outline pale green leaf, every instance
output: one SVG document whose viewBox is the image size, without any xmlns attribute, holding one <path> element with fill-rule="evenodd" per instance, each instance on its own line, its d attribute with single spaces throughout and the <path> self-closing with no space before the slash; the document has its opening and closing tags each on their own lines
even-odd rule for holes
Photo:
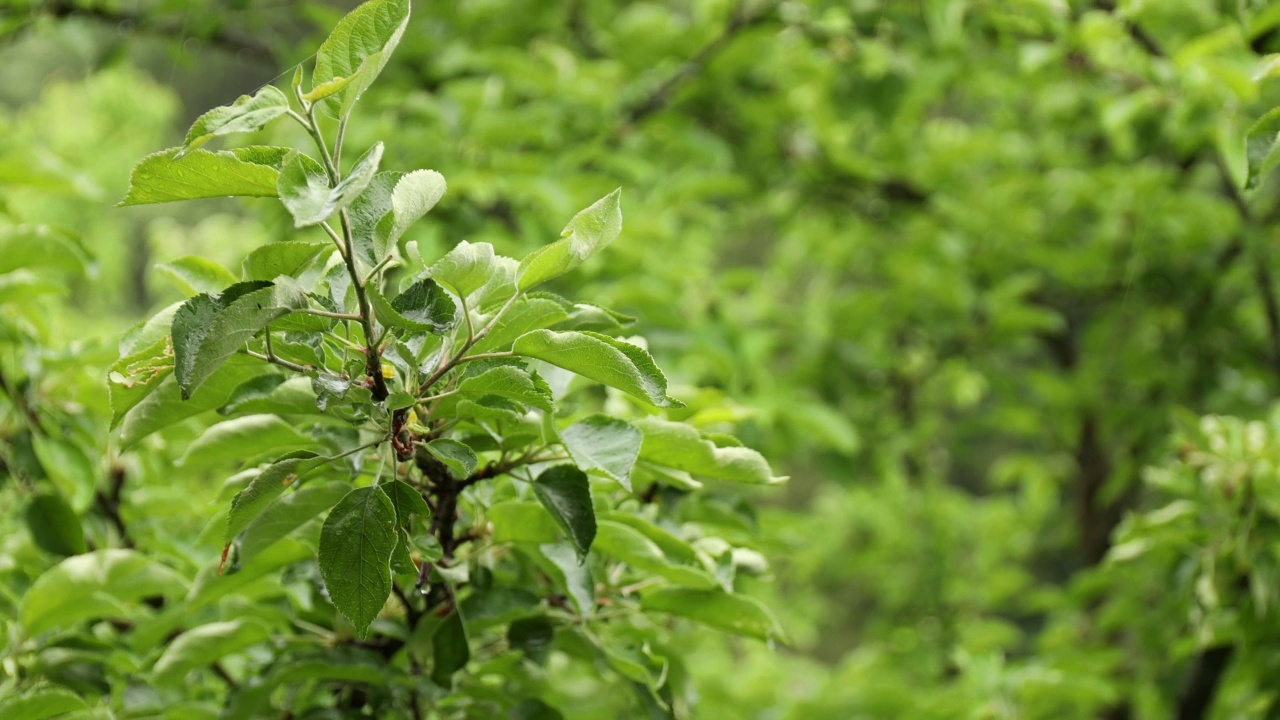
<svg viewBox="0 0 1280 720">
<path fill-rule="evenodd" d="M 623 420 L 602 415 L 592 415 L 560 431 L 560 438 L 576 465 L 584 471 L 610 478 L 622 484 L 627 490 L 631 490 L 630 473 L 639 454 L 643 436 L 640 430 Z"/>
<path fill-rule="evenodd" d="M 459 296 L 465 298 L 481 288 L 489 279 L 492 274 L 495 261 L 495 253 L 492 245 L 484 242 L 474 244 L 464 240 L 456 245 L 447 253 L 430 266 L 428 273 L 430 277 Z"/>
<path fill-rule="evenodd" d="M 21 601 L 19 619 L 27 635 L 32 636 L 54 629 L 68 629 L 87 619 L 106 617 L 124 617 L 128 612 L 129 606 L 144 598 L 160 595 L 171 597 L 186 590 L 186 582 L 172 570 L 132 550 L 108 549 L 70 557 L 46 571 L 34 582 Z"/>
<path fill-rule="evenodd" d="M 678 587 L 663 587 L 651 590 L 642 595 L 641 605 L 644 610 L 651 612 L 662 612 L 686 618 L 717 629 L 739 635 L 763 639 L 785 639 L 785 635 L 773 614 L 760 601 L 747 596 L 728 593 L 722 590 L 702 590 Z"/>
<path fill-rule="evenodd" d="M 506 500 L 493 504 L 487 511 L 487 517 L 494 527 L 494 542 L 555 543 L 561 539 L 560 527 L 546 509 L 538 503 L 518 500 Z"/>
<path fill-rule="evenodd" d="M 144 437 L 194 415 L 222 406 L 241 384 L 257 376 L 276 372 L 270 365 L 246 356 L 232 356 L 188 398 L 184 398 L 176 379 L 171 375 L 164 377 L 154 389 L 128 410 L 121 424 L 121 449 L 127 449 Z"/>
<path fill-rule="evenodd" d="M 694 428 L 683 423 L 673 422 L 654 417 L 645 417 L 633 422 L 645 434 L 639 457 L 651 463 L 681 470 L 697 476 L 734 482 L 758 484 L 775 484 L 783 482 L 788 478 L 774 476 L 765 458 L 754 450 L 743 447 L 721 447 L 703 436 Z"/>
<path fill-rule="evenodd" d="M 332 244 L 300 241 L 282 241 L 267 244 L 256 248 L 247 255 L 242 263 L 242 276 L 244 280 L 258 280 L 271 281 L 282 275 L 289 276 L 296 276 L 308 267 L 323 251 L 332 249 Z"/>
<path fill-rule="evenodd" d="M 0 717 L 18 720 L 44 720 L 87 709 L 88 705 L 78 694 L 60 686 L 50 685 L 41 685 L 20 694 L 12 694 L 0 700 Z"/>
<path fill-rule="evenodd" d="M 574 331 L 558 332 L 547 330 L 536 330 L 520 337 L 513 343 L 513 351 L 518 355 L 536 358 L 620 390 L 658 407 L 683 407 L 681 403 L 667 396 L 667 380 L 647 352 L 638 346 L 595 333 Z"/>
<path fill-rule="evenodd" d="M 168 263 L 158 264 L 156 268 L 170 277 L 182 292 L 188 296 L 204 293 L 215 293 L 235 283 L 237 279 L 231 272 L 209 259 L 197 256 L 186 256 Z"/>
<path fill-rule="evenodd" d="M 275 450 L 277 455 L 293 450 L 303 449 L 315 446 L 317 442 L 311 436 L 298 430 L 278 416 L 269 414 L 259 414 L 240 417 L 213 425 L 192 442 L 177 463 L 189 470 L 197 470 L 221 464 L 238 464 L 241 460 Z"/>
<path fill-rule="evenodd" d="M 415 282 L 389 302 L 371 285 L 367 290 L 377 318 L 383 325 L 403 328 L 420 332 L 442 333 L 454 326 L 457 311 L 457 307 L 453 299 L 431 279 L 423 279 Z"/>
<path fill-rule="evenodd" d="M 621 231 L 622 217 L 620 206 L 620 188 L 578 213 L 561 232 L 561 238 L 532 252 L 521 261 L 517 275 L 519 290 L 525 290 L 572 270 L 615 239 Z"/>
<path fill-rule="evenodd" d="M 455 440 L 444 438 L 430 441 L 425 447 L 431 455 L 444 464 L 453 478 L 459 480 L 469 477 L 475 470 L 478 460 L 474 451 L 468 446 Z"/>
<path fill-rule="evenodd" d="M 268 84 L 252 96 L 243 95 L 230 105 L 212 109 L 203 114 L 193 123 L 185 138 L 182 152 L 188 152 L 217 136 L 261 130 L 270 121 L 285 114 L 289 108 L 287 98 L 280 90 Z"/>
<path fill-rule="evenodd" d="M 280 497 L 264 509 L 245 526 L 239 549 L 241 564 L 250 562 L 266 549 L 287 536 L 292 532 L 331 508 L 350 490 L 350 484 L 339 482 L 324 483 L 310 483 Z"/>
<path fill-rule="evenodd" d="M 598 524 L 594 548 L 599 552 L 628 564 L 640 571 L 657 575 L 682 586 L 703 589 L 716 588 L 717 580 L 704 569 L 677 564 L 667 559 L 658 545 L 636 530 L 618 522 L 601 519 Z"/>
<path fill-rule="evenodd" d="M 368 186 L 376 173 L 383 153 L 383 143 L 377 142 L 357 162 L 348 174 L 335 186 L 331 187 L 327 172 L 321 164 L 305 154 L 292 151 L 285 160 L 278 180 L 278 195 L 293 217 L 295 226 L 299 228 L 321 223 L 340 210 L 351 204 Z"/>
<path fill-rule="evenodd" d="M 107 377 L 111 408 L 113 413 L 110 428 L 115 429 L 128 412 L 155 390 L 172 373 L 174 365 L 173 351 L 169 338 L 165 336 L 139 351 L 119 359 L 110 366 Z"/>
<path fill-rule="evenodd" d="M 209 665 L 228 655 L 242 651 L 269 639 L 271 635 L 270 627 L 261 619 L 250 617 L 220 622 L 214 622 L 198 626 L 181 634 L 167 645 L 153 667 L 153 679 L 158 686 L 173 686 L 182 683 L 187 672 Z"/>
<path fill-rule="evenodd" d="M 409 0 L 372 0 L 361 5 L 343 18 L 317 51 L 315 68 L 313 74 L 313 90 L 338 78 L 350 78 L 347 85 L 331 96 L 328 101 L 337 105 L 339 114 L 345 115 L 382 70 L 399 41 L 408 23 L 410 8 Z"/>
<path fill-rule="evenodd" d="M 228 544 L 257 517 L 294 483 L 323 465 L 328 459 L 311 457 L 290 457 L 273 463 L 252 478 L 247 486 L 233 497 L 227 519 L 222 542 Z"/>
<path fill-rule="evenodd" d="M 144 158 L 133 169 L 127 194 L 117 206 L 127 206 L 229 196 L 276 197 L 280 167 L 288 150 L 284 148 L 254 146 L 226 151 L 213 152 L 197 149 L 176 157 L 180 149 L 173 148 L 155 153 Z"/>
<path fill-rule="evenodd" d="M 595 610 L 595 584 L 588 564 L 581 562 L 576 550 L 569 542 L 541 544 L 539 548 L 543 556 L 550 562 L 553 574 L 568 596 L 582 618 L 588 618 Z"/>
</svg>

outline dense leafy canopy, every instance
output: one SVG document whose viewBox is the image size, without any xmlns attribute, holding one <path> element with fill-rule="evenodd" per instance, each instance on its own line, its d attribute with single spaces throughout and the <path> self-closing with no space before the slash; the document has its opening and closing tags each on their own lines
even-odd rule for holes
<svg viewBox="0 0 1280 720">
<path fill-rule="evenodd" d="M 346 15 L 326 3 L 162 2 L 137 5 L 21 2 L 0 28 L 0 374 L 0 500 L 8 509 L 0 570 L 6 662 L 0 669 L 0 717 L 314 716 L 844 718 L 1272 718 L 1278 590 L 1275 393 L 1280 389 L 1280 308 L 1275 289 L 1280 12 L 1266 2 L 721 2 L 421 3 L 375 0 Z"/>
</svg>

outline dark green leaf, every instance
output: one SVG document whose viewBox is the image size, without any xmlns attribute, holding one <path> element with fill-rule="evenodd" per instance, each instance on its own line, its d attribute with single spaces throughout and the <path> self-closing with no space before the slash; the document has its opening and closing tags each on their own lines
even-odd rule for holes
<svg viewBox="0 0 1280 720">
<path fill-rule="evenodd" d="M 459 610 L 455 610 L 440 623 L 432 637 L 433 663 L 431 678 L 438 685 L 448 688 L 452 687 L 452 675 L 464 668 L 470 659 L 469 643 L 463 618 Z"/>
<path fill-rule="evenodd" d="M 380 485 L 392 503 L 400 527 L 410 527 L 410 518 L 416 515 L 425 518 L 430 516 L 430 509 L 420 492 L 401 480 L 394 480 Z"/>
<path fill-rule="evenodd" d="M 318 563 L 325 586 L 334 605 L 353 625 L 358 636 L 364 638 L 373 620 L 377 618 L 391 591 L 390 559 L 397 543 L 395 507 L 380 488 L 373 486 L 351 490 L 331 512 L 322 527 L 318 556 Z"/>
<path fill-rule="evenodd" d="M 38 493 L 31 498 L 26 507 L 24 514 L 28 528 L 36 545 L 50 554 L 64 556 L 77 555 L 87 551 L 83 529 L 79 517 L 74 510 L 61 496 L 51 493 Z"/>
<path fill-rule="evenodd" d="M 512 649 L 521 651 L 531 660 L 539 664 L 544 664 L 550 651 L 550 646 L 554 638 L 555 627 L 545 616 L 522 618 L 511 623 L 507 632 L 507 642 Z"/>
<path fill-rule="evenodd" d="M 536 496 L 572 541 L 580 562 L 584 561 L 596 534 L 596 521 L 587 476 L 580 470 L 568 464 L 547 469 L 540 474 L 533 486 Z"/>
</svg>

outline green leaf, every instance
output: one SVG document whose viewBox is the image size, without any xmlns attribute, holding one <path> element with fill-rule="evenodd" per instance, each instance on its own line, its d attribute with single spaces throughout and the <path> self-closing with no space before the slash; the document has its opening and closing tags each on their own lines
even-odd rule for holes
<svg viewBox="0 0 1280 720">
<path fill-rule="evenodd" d="M 648 462 L 685 471 L 697 476 L 742 483 L 761 484 L 776 484 L 785 482 L 788 478 L 774 476 L 766 460 L 760 453 L 745 447 L 718 447 L 715 443 L 699 434 L 696 429 L 686 424 L 668 421 L 653 417 L 645 417 L 633 422 L 645 436 L 640 452 L 640 458 Z"/>
<path fill-rule="evenodd" d="M 25 269 L 19 269 L 0 275 L 0 305 L 18 302 L 28 302 L 39 295 L 48 294 L 61 294 L 65 292 L 65 288 L 62 284 L 51 279 L 41 277 Z"/>
<path fill-rule="evenodd" d="M 330 513 L 322 528 L 318 556 L 318 563 L 325 586 L 334 605 L 353 625 L 359 638 L 365 637 L 370 624 L 377 617 L 391 592 L 390 558 L 397 542 L 395 508 L 384 492 L 376 486 L 355 489 L 348 493 Z"/>
<path fill-rule="evenodd" d="M 639 570 L 657 575 L 684 586 L 702 589 L 708 589 L 717 587 L 717 580 L 704 569 L 675 564 L 669 561 L 657 545 L 635 529 L 613 521 L 601 519 L 598 523 L 598 532 L 595 543 L 596 550 L 632 566 Z"/>
<path fill-rule="evenodd" d="M 580 562 L 576 549 L 568 542 L 541 544 L 539 548 L 543 556 L 551 563 L 552 573 L 565 590 L 581 617 L 585 619 L 593 613 L 595 608 L 595 585 L 588 564 Z"/>
<path fill-rule="evenodd" d="M 77 443 L 68 438 L 34 434 L 31 439 L 34 452 L 45 472 L 61 494 L 71 502 L 73 508 L 82 511 L 92 503 L 99 472 L 94 459 Z"/>
<path fill-rule="evenodd" d="M 561 712 L 537 698 L 527 698 L 518 703 L 512 710 L 509 716 L 509 720 L 564 720 L 564 716 Z"/>
<path fill-rule="evenodd" d="M 500 542 L 554 543 L 562 538 L 560 527 L 552 516 L 539 503 L 517 500 L 506 500 L 494 504 L 487 510 L 487 516 L 494 526 L 494 542 Z"/>
<path fill-rule="evenodd" d="M 477 353 L 508 348 L 519 337 L 530 332 L 550 327 L 568 319 L 568 314 L 563 305 L 551 299 L 538 297 L 524 297 L 513 304 L 496 324 L 487 336 L 475 344 L 472 351 Z"/>
<path fill-rule="evenodd" d="M 513 650 L 521 651 L 528 658 L 538 664 L 545 664 L 555 633 L 555 627 L 547 617 L 539 615 L 537 616 L 517 619 L 509 625 L 506 635 L 508 646 Z"/>
<path fill-rule="evenodd" d="M 251 617 L 221 622 L 214 622 L 196 627 L 183 633 L 169 643 L 153 667 L 153 679 L 158 686 L 174 686 L 183 682 L 187 673 L 192 670 L 207 666 L 230 654 L 237 653 L 268 640 L 272 634 L 269 626 L 261 619 Z"/>
<path fill-rule="evenodd" d="M 60 686 L 50 685 L 42 685 L 21 694 L 14 694 L 0 700 L 0 717 L 27 720 L 43 720 L 86 709 L 88 705 L 78 694 Z"/>
<path fill-rule="evenodd" d="M 171 596 L 185 592 L 186 582 L 173 571 L 132 550 L 108 549 L 70 557 L 45 572 L 35 581 L 22 600 L 18 618 L 29 637 L 54 629 L 65 629 L 92 618 L 126 616 L 128 604 L 153 596 Z"/>
<path fill-rule="evenodd" d="M 268 414 L 289 415 L 307 415 L 319 413 L 316 404 L 316 395 L 312 389 L 312 379 L 301 376 L 288 377 L 281 375 L 270 374 L 260 376 L 240 386 L 224 406 L 217 410 L 222 415 Z M 275 350 L 278 355 L 285 355 L 290 346 L 278 337 Z"/>
<path fill-rule="evenodd" d="M 184 398 L 190 398 L 196 389 L 225 361 L 272 321 L 287 315 L 302 301 L 277 294 L 270 282 L 251 281 L 233 285 L 217 297 L 202 294 L 189 299 L 175 314 L 171 331 L 175 357 L 175 375 Z M 289 302 L 289 306 L 281 306 L 280 302 Z"/>
<path fill-rule="evenodd" d="M 247 486 L 233 498 L 228 515 L 222 543 L 228 544 L 293 483 L 328 462 L 327 458 L 301 457 L 293 457 L 280 460 L 270 465 L 252 479 Z"/>
<path fill-rule="evenodd" d="M 299 431 L 279 416 L 268 414 L 259 414 L 240 417 L 213 425 L 192 442 L 177 464 L 189 470 L 196 470 L 212 467 L 219 464 L 227 465 L 229 461 L 239 464 L 242 460 L 275 450 L 277 456 L 288 451 L 316 446 L 315 438 Z"/>
<path fill-rule="evenodd" d="M 431 678 L 437 685 L 448 688 L 452 687 L 452 675 L 464 668 L 470 659 L 469 643 L 463 618 L 460 611 L 455 608 L 437 627 L 432 637 L 433 663 Z"/>
<path fill-rule="evenodd" d="M 372 286 L 366 289 L 378 320 L 385 326 L 398 327 L 420 332 L 444 333 L 454 325 L 457 307 L 452 298 L 431 279 L 422 279 L 412 284 L 389 302 Z"/>
<path fill-rule="evenodd" d="M 544 470 L 533 485 L 535 495 L 571 540 L 581 563 L 585 559 L 596 533 L 596 522 L 587 475 L 577 468 L 569 465 L 561 465 Z"/>
<path fill-rule="evenodd" d="M 1266 113 L 1250 127 L 1246 134 L 1246 153 L 1248 170 L 1246 184 L 1246 189 L 1254 189 L 1260 184 L 1261 176 L 1275 166 L 1277 139 L 1280 134 L 1280 106 Z"/>
<path fill-rule="evenodd" d="M 331 189 L 327 172 L 321 164 L 305 154 L 294 151 L 285 158 L 278 182 L 278 195 L 293 217 L 297 228 L 318 224 L 352 203 L 365 189 L 376 174 L 383 152 L 383 144 L 379 141 L 361 157 L 345 178 Z"/>
<path fill-rule="evenodd" d="M 324 251 L 332 248 L 332 244 L 297 241 L 282 241 L 266 244 L 255 249 L 242 261 L 242 275 L 244 280 L 258 280 L 271 281 L 282 275 L 294 277 L 304 270 Z"/>
<path fill-rule="evenodd" d="M 274 86 L 266 85 L 253 96 L 243 95 L 230 105 L 212 109 L 202 115 L 193 123 L 186 136 L 181 154 L 198 147 L 213 137 L 260 130 L 270 121 L 286 113 L 289 107 L 287 97 Z"/>
<path fill-rule="evenodd" d="M 366 188 L 351 204 L 348 208 L 354 250 L 356 257 L 370 267 L 375 266 L 387 256 L 388 246 L 384 238 L 379 237 L 378 232 L 379 223 L 391 212 L 392 204 L 391 198 L 397 183 L 405 174 L 400 172 L 385 171 L 375 174 Z"/>
<path fill-rule="evenodd" d="M 405 528 L 410 527 L 410 518 L 416 515 L 424 517 L 430 517 L 430 508 L 418 490 L 399 480 L 394 480 L 380 485 L 392 503 L 400 527 Z"/>
<path fill-rule="evenodd" d="M 172 373 L 174 365 L 172 346 L 167 335 L 133 354 L 120 358 L 110 366 L 107 377 L 111 408 L 113 413 L 110 429 L 115 429 L 128 411 L 134 407 L 154 391 Z"/>
<path fill-rule="evenodd" d="M 560 239 L 532 252 L 521 261 L 517 274 L 518 289 L 525 290 L 572 270 L 615 239 L 621 231 L 622 219 L 619 188 L 576 215 L 563 230 Z"/>
<path fill-rule="evenodd" d="M 58 494 L 43 492 L 35 494 L 27 504 L 24 515 L 29 530 L 36 545 L 45 551 L 55 555 L 68 556 L 84 553 L 87 549 L 83 530 L 79 517 L 71 506 Z"/>
<path fill-rule="evenodd" d="M 444 438 L 430 441 L 425 447 L 431 455 L 444 464 L 454 479 L 460 480 L 469 477 L 475 470 L 478 460 L 474 451 L 468 446 L 455 440 Z"/>
<path fill-rule="evenodd" d="M 295 530 L 333 507 L 350 489 L 349 483 L 331 482 L 320 484 L 307 484 L 273 502 L 245 526 L 239 549 L 241 565 L 250 562 L 264 550 L 287 536 Z"/>
<path fill-rule="evenodd" d="M 592 415 L 560 431 L 560 438 L 576 465 L 584 471 L 613 479 L 623 485 L 627 490 L 631 490 L 630 473 L 639 455 L 643 434 L 636 427 L 622 420 L 602 415 Z"/>
<path fill-rule="evenodd" d="M 186 256 L 171 262 L 157 265 L 156 268 L 169 276 L 183 293 L 190 296 L 202 293 L 215 293 L 235 283 L 237 279 L 232 273 L 213 261 L 197 256 Z"/>
<path fill-rule="evenodd" d="M 164 377 L 154 389 L 128 410 L 121 424 L 121 449 L 128 449 L 144 437 L 195 415 L 222 406 L 240 385 L 257 376 L 275 372 L 272 367 L 256 359 L 245 356 L 232 356 L 188 398 L 184 398 L 176 380 L 173 376 Z"/>
<path fill-rule="evenodd" d="M 467 297 L 484 286 L 492 274 L 495 256 L 493 245 L 484 242 L 472 244 L 464 239 L 428 268 L 428 273 L 430 277 L 456 294 L 460 297 Z"/>
<path fill-rule="evenodd" d="M 417 170 L 400 177 L 396 183 L 390 198 L 390 211 L 381 218 L 377 225 L 375 249 L 379 257 L 386 254 L 395 243 L 413 223 L 432 209 L 443 195 L 447 187 L 444 177 L 434 170 Z"/>
<path fill-rule="evenodd" d="M 82 276 L 91 264 L 91 258 L 78 237 L 65 230 L 44 224 L 20 224 L 11 226 L 6 223 L 0 225 L 0 273 L 21 269 L 31 269 L 46 268 Z"/>
<path fill-rule="evenodd" d="M 457 397 L 478 399 L 488 396 L 496 396 L 550 413 L 554 411 L 550 389 L 542 378 L 536 374 L 512 365 L 501 365 L 472 376 L 468 377 L 460 383 L 457 389 Z"/>
<path fill-rule="evenodd" d="M 317 51 L 315 68 L 313 74 L 313 93 L 326 84 L 338 78 L 349 78 L 347 85 L 336 92 L 326 101 L 337 105 L 339 114 L 345 115 L 382 70 L 399 41 L 408 23 L 410 6 L 409 0 L 374 0 L 363 4 L 343 18 Z"/>
<path fill-rule="evenodd" d="M 260 197 L 276 197 L 281 164 L 288 150 L 284 148 L 253 146 L 226 151 L 213 152 L 194 149 L 178 158 L 179 148 L 166 149 L 146 157 L 133 168 L 127 195 L 116 207 L 231 196 Z"/>
<path fill-rule="evenodd" d="M 652 612 L 662 612 L 690 619 L 713 628 L 748 637 L 785 640 L 785 636 L 777 620 L 767 608 L 757 600 L 747 596 L 727 593 L 722 590 L 702 590 L 674 587 L 661 587 L 642 594 L 641 605 L 644 610 Z"/>
<path fill-rule="evenodd" d="M 316 85 L 312 90 L 306 93 L 302 94 L 302 98 L 305 102 L 314 104 L 316 102 L 328 98 L 346 88 L 357 76 L 350 77 L 337 77 Z"/>
<path fill-rule="evenodd" d="M 536 358 L 623 391 L 658 407 L 683 407 L 682 403 L 667 396 L 667 380 L 646 351 L 635 345 L 595 333 L 574 331 L 560 332 L 548 330 L 537 330 L 519 337 L 513 345 L 513 351 L 518 355 Z"/>
</svg>

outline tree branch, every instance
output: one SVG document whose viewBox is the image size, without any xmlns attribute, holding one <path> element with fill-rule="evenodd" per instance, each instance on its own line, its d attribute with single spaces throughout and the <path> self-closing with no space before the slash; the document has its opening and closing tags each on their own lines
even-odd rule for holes
<svg viewBox="0 0 1280 720">
<path fill-rule="evenodd" d="M 675 91 L 683 84 L 695 76 L 717 55 L 721 52 L 742 32 L 763 23 L 780 3 L 769 2 L 757 12 L 747 15 L 744 2 L 740 0 L 734 7 L 722 32 L 686 61 L 664 81 L 647 97 L 626 111 L 625 116 L 630 124 L 635 124 L 660 111 L 668 105 Z"/>
<path fill-rule="evenodd" d="M 1176 720 L 1200 720 L 1207 717 L 1221 680 L 1225 673 L 1234 654 L 1234 647 L 1228 644 L 1207 647 L 1200 652 L 1194 660 L 1177 707 L 1175 716 Z"/>
<path fill-rule="evenodd" d="M 181 40 L 185 30 L 185 23 L 155 20 L 144 13 L 113 9 L 105 6 L 101 3 L 82 4 L 69 0 L 54 0 L 45 4 L 45 14 L 58 19 L 77 17 L 117 26 L 130 25 L 148 34 Z M 252 36 L 216 26 L 211 32 L 194 34 L 219 49 L 233 53 L 242 53 L 252 58 L 269 63 L 276 63 L 276 54 L 272 49 Z"/>
</svg>

